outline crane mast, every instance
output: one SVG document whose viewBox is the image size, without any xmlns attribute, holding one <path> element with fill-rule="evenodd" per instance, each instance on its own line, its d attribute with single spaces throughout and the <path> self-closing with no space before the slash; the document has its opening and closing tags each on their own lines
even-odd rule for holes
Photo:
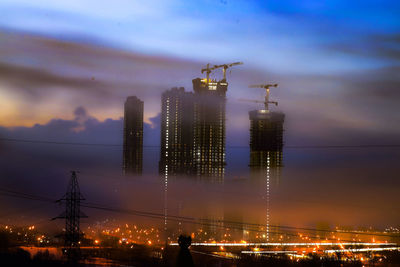
<svg viewBox="0 0 400 267">
<path fill-rule="evenodd" d="M 266 90 L 265 101 L 264 100 L 265 109 L 268 113 L 269 109 L 269 103 L 273 104 L 278 105 L 278 102 L 274 101 L 270 101 L 269 99 L 270 93 L 270 87 L 278 87 L 278 84 L 260 84 L 258 85 L 250 85 L 249 88 L 264 88 Z"/>
<path fill-rule="evenodd" d="M 216 69 L 212 67 L 210 69 L 210 63 L 208 63 L 206 67 L 206 68 L 201 69 L 201 73 L 207 72 L 206 73 L 206 82 L 208 85 L 209 81 L 209 76 L 212 71 L 212 70 Z"/>
</svg>

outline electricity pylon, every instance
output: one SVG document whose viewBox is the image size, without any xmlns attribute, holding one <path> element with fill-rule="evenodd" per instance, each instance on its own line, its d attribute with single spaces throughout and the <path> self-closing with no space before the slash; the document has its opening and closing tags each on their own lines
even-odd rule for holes
<svg viewBox="0 0 400 267">
<path fill-rule="evenodd" d="M 79 184 L 78 184 L 76 172 L 72 170 L 70 181 L 68 185 L 67 191 L 63 198 L 57 201 L 58 202 L 65 201 L 65 212 L 58 216 L 52 219 L 65 219 L 64 250 L 67 256 L 69 261 L 77 262 L 80 257 L 80 240 L 82 236 L 80 229 L 80 218 L 88 218 L 85 214 L 80 211 L 80 201 L 85 200 L 80 192 Z"/>
</svg>

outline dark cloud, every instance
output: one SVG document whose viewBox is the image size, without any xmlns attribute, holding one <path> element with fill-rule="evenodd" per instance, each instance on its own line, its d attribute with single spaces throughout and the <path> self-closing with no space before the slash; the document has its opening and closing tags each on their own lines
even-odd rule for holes
<svg viewBox="0 0 400 267">
<path fill-rule="evenodd" d="M 145 114 L 147 118 L 158 113 L 161 91 L 179 85 L 191 86 L 191 77 L 195 77 L 201 68 L 201 64 L 187 60 L 158 56 L 145 55 L 87 43 L 75 43 L 71 41 L 63 41 L 40 36 L 15 32 L 0 31 L 0 38 L 5 41 L 0 42 L 0 84 L 6 96 L 13 95 L 13 102 L 18 108 L 18 117 L 25 117 L 23 110 L 30 109 L 32 114 L 44 108 L 56 116 L 69 111 L 72 106 L 83 105 L 102 118 L 120 116 L 124 99 L 130 95 L 135 95 L 145 101 Z"/>
<path fill-rule="evenodd" d="M 3 81 L 20 90 L 28 88 L 26 93 L 33 92 L 39 92 L 50 87 L 68 87 L 69 89 L 91 91 L 95 94 L 128 95 L 127 89 L 132 88 L 139 91 L 142 89 L 146 90 L 149 85 L 155 87 L 160 86 L 168 88 L 170 82 L 180 80 L 178 72 L 194 70 L 198 73 L 199 63 L 173 58 L 137 54 L 130 52 L 87 43 L 76 43 L 69 41 L 62 41 L 41 36 L 12 32 L 0 31 L 1 38 L 8 41 L 0 43 L 0 53 L 4 55 L 0 63 L 0 74 Z"/>
<path fill-rule="evenodd" d="M 73 120 L 57 119 L 53 119 L 45 124 L 36 124 L 32 127 L 18 127 L 8 128 L 0 126 L 0 137 L 5 138 L 29 140 L 39 140 L 61 142 L 91 143 L 108 144 L 122 144 L 123 132 L 123 118 L 117 119 L 108 119 L 101 121 L 90 115 L 86 108 L 81 106 L 76 108 L 73 112 L 75 116 Z M 144 122 L 144 145 L 149 145 L 154 146 L 159 144 L 160 132 L 160 113 L 156 116 L 150 118 L 151 124 Z"/>
<path fill-rule="evenodd" d="M 10 64 L 0 63 L 0 78 L 2 83 L 12 88 L 18 88 L 18 91 L 31 100 L 38 101 L 45 95 L 52 94 L 52 89 L 56 87 L 67 87 L 73 90 L 82 90 L 83 88 L 86 90 L 96 90 L 97 93 L 109 94 L 106 89 L 110 89 L 111 85 L 104 82 L 94 81 L 89 78 L 71 77 L 54 73 L 38 68 L 27 67 Z"/>
<path fill-rule="evenodd" d="M 397 102 L 397 104 L 400 104 L 400 66 L 394 66 L 392 67 L 385 67 L 377 69 L 366 71 L 357 75 L 347 76 L 345 82 L 348 83 L 349 87 L 356 88 L 359 90 L 353 90 L 349 91 L 350 95 L 352 92 L 359 93 L 358 98 L 370 97 L 391 102 Z"/>
<path fill-rule="evenodd" d="M 348 42 L 335 43 L 324 47 L 334 51 L 351 55 L 360 56 L 367 58 L 381 59 L 387 61 L 395 62 L 399 63 L 400 57 L 400 34 L 396 33 L 392 34 L 383 34 L 379 35 L 375 34 L 368 35 L 360 38 L 358 42 Z"/>
<path fill-rule="evenodd" d="M 75 116 L 80 117 L 86 117 L 87 113 L 86 109 L 83 107 L 79 107 L 75 109 L 74 114 Z"/>
</svg>

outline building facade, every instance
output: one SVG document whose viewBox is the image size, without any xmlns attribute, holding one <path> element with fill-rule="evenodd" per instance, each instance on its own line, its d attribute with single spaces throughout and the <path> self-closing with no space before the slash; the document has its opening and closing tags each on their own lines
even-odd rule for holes
<svg viewBox="0 0 400 267">
<path fill-rule="evenodd" d="M 270 209 L 271 187 L 274 185 L 278 185 L 280 180 L 280 172 L 283 165 L 283 157 L 282 153 L 283 145 L 283 135 L 284 113 L 272 112 L 265 110 L 254 110 L 249 112 L 250 122 L 250 178 L 257 183 L 260 183 L 260 189 L 264 189 L 264 198 L 266 201 L 266 210 L 265 214 L 260 213 L 261 217 L 255 218 L 250 218 L 250 221 L 265 224 L 265 238 L 267 242 L 275 239 L 274 234 L 270 232 L 271 213 Z"/>
<path fill-rule="evenodd" d="M 124 123 L 123 158 L 123 169 L 124 173 L 129 174 L 142 174 L 143 156 L 143 112 L 144 106 L 143 102 L 135 96 L 129 96 L 126 101 L 124 107 Z"/>
<path fill-rule="evenodd" d="M 196 170 L 196 175 L 203 177 L 208 177 L 216 181 L 223 181 L 225 173 L 225 142 L 226 136 L 225 123 L 226 93 L 228 85 L 226 81 L 222 80 L 221 81 L 209 80 L 197 78 L 193 80 L 192 79 L 195 99 L 194 104 L 194 151 Z"/>
<path fill-rule="evenodd" d="M 211 79 L 208 84 L 204 79 L 197 78 L 193 80 L 193 85 L 194 93 L 189 92 L 185 92 L 184 88 L 173 88 L 167 91 L 162 94 L 161 131 L 161 142 L 159 170 L 161 174 L 177 175 L 182 174 L 191 175 L 215 181 L 222 181 L 225 173 L 225 112 L 227 83 L 223 81 L 218 82 Z"/>
<path fill-rule="evenodd" d="M 161 104 L 161 143 L 159 169 L 160 174 L 175 175 L 194 175 L 194 166 L 193 162 L 194 157 L 193 153 L 194 145 L 193 129 L 194 117 L 194 110 L 193 93 L 184 91 L 186 90 L 182 87 L 165 91 L 162 95 Z"/>
<path fill-rule="evenodd" d="M 272 112 L 264 110 L 254 110 L 249 112 L 250 122 L 250 167 L 251 171 L 262 171 L 268 168 L 279 168 L 283 166 L 282 160 L 283 158 L 282 152 L 283 146 L 283 135 L 284 113 Z"/>
</svg>

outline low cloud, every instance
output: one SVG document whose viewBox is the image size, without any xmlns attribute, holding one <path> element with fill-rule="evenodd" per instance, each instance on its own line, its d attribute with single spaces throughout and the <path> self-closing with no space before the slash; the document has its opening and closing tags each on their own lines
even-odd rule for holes
<svg viewBox="0 0 400 267">
<path fill-rule="evenodd" d="M 89 114 L 85 107 L 80 106 L 74 109 L 73 113 L 74 118 L 70 120 L 60 119 L 55 118 L 44 124 L 36 124 L 31 127 L 11 127 L 13 128 L 0 127 L 0 137 L 3 138 L 29 140 L 36 140 L 60 142 L 85 143 L 94 143 L 103 144 L 122 145 L 123 135 L 123 118 L 117 119 L 113 119 L 109 118 L 103 121 L 101 121 Z M 160 133 L 160 122 L 159 124 L 160 114 L 150 118 L 151 123 L 144 122 L 144 145 L 158 145 Z"/>
</svg>

